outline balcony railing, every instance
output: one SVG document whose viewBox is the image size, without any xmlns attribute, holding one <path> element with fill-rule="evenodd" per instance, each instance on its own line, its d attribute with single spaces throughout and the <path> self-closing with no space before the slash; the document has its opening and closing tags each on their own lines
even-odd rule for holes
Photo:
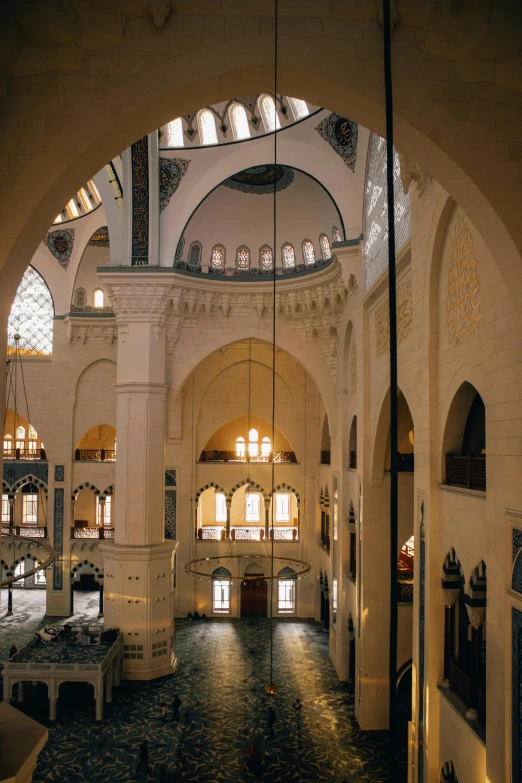
<svg viewBox="0 0 522 783">
<path fill-rule="evenodd" d="M 222 526 L 206 526 L 198 529 L 197 536 L 198 540 L 209 541 L 229 540 L 236 541 L 265 541 L 265 529 L 262 527 L 232 527 L 230 533 L 230 538 L 226 539 L 226 529 Z M 273 532 L 273 537 L 275 541 L 298 541 L 298 532 L 297 528 L 282 528 L 274 527 Z M 272 530 L 270 527 L 268 539 L 271 540 L 272 536 Z"/>
<path fill-rule="evenodd" d="M 481 491 L 486 491 L 486 455 L 481 455 L 475 456 L 471 455 L 467 456 L 461 456 L 448 454 L 446 460 L 446 483 L 451 486 L 456 486 Z"/>
<path fill-rule="evenodd" d="M 398 581 L 397 585 L 398 591 L 398 603 L 413 603 L 414 589 L 414 585 L 412 581 Z"/>
<path fill-rule="evenodd" d="M 16 526 L 10 526 L 2 523 L 2 535 L 8 536 L 10 535 L 14 535 L 26 538 L 47 538 L 47 527 L 45 526 L 28 525 Z"/>
<path fill-rule="evenodd" d="M 450 689 L 460 700 L 464 704 L 466 708 L 469 708 L 471 701 L 471 678 L 460 669 L 455 660 L 450 660 Z"/>
<path fill-rule="evenodd" d="M 95 461 L 99 462 L 102 461 L 108 462 L 106 461 L 114 462 L 116 459 L 116 449 L 75 449 L 75 461 Z"/>
<path fill-rule="evenodd" d="M 247 461 L 247 456 L 239 456 L 234 450 L 213 450 L 209 451 L 203 450 L 199 459 L 200 464 L 209 462 L 214 463 L 218 462 L 229 463 L 243 463 L 247 462 L 256 463 L 269 463 L 273 462 L 279 464 L 283 463 L 288 464 L 297 464 L 296 456 L 294 452 L 272 452 L 268 455 L 249 456 Z"/>
<path fill-rule="evenodd" d="M 331 463 L 331 451 L 327 450 L 329 451 L 321 451 L 320 460 L 320 464 L 326 465 L 330 465 Z"/>
<path fill-rule="evenodd" d="M 46 450 L 42 448 L 38 449 L 27 449 L 15 448 L 9 449 L 3 448 L 3 456 L 4 460 L 20 460 L 43 461 L 47 461 Z"/>
<path fill-rule="evenodd" d="M 87 527 L 78 528 L 74 527 L 71 527 L 71 538 L 74 539 L 90 540 L 95 539 L 103 539 L 105 540 L 114 539 L 114 528 L 104 527 L 95 528 Z"/>
</svg>

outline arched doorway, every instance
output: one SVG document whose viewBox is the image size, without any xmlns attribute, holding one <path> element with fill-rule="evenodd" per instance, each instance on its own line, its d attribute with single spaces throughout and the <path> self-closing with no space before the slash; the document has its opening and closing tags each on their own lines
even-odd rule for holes
<svg viewBox="0 0 522 783">
<path fill-rule="evenodd" d="M 263 574 L 261 566 L 256 563 L 251 563 L 245 570 L 245 576 L 250 577 L 241 582 L 241 617 L 267 617 L 267 608 L 268 586 Z M 251 578 L 258 575 L 259 579 Z"/>
</svg>

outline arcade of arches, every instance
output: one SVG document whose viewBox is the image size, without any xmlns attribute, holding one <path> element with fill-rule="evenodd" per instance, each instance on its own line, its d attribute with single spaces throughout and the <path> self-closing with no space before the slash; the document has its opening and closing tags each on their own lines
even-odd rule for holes
<svg viewBox="0 0 522 783">
<path fill-rule="evenodd" d="M 310 15 L 289 4 L 281 20 L 279 94 L 272 95 L 272 10 L 262 3 L 245 18 L 226 0 L 218 16 L 187 4 L 115 2 L 103 30 L 80 1 L 71 27 L 60 12 L 9 16 L 7 28 L 19 31 L 6 69 L 5 128 L 0 245 L 1 315 L 8 356 L 21 352 L 26 398 L 19 369 L 6 389 L 0 576 L 21 575 L 40 559 L 35 540 L 47 539 L 59 554 L 51 571 L 19 580 L 12 596 L 14 614 L 19 590 L 34 590 L 51 618 L 72 614 L 76 589 L 98 590 L 105 625 L 136 636 L 141 655 L 124 654 L 123 675 L 128 680 L 156 680 L 176 668 L 175 622 L 193 612 L 218 620 L 256 616 L 317 621 L 328 632 L 329 654 L 338 679 L 353 688 L 355 719 L 365 732 L 388 728 L 390 419 L 386 185 L 381 27 L 373 6 L 364 12 L 319 0 Z M 392 34 L 397 115 L 394 175 L 396 207 L 399 392 L 398 686 L 403 750 L 409 753 L 408 781 L 522 782 L 522 494 L 520 489 L 522 377 L 522 240 L 520 167 L 522 115 L 519 17 L 503 16 L 424 0 L 398 10 Z M 192 580 L 184 564 L 213 557 L 209 578 Z M 272 541 L 280 561 L 273 593 L 265 580 Z M 66 45 L 42 47 L 40 38 L 52 25 Z M 311 564 L 307 578 L 297 578 L 293 557 Z M 278 164 L 273 166 L 273 133 L 277 133 Z M 275 307 L 276 345 L 272 351 L 272 317 Z M 278 231 L 272 224 L 275 192 Z"/>
</svg>

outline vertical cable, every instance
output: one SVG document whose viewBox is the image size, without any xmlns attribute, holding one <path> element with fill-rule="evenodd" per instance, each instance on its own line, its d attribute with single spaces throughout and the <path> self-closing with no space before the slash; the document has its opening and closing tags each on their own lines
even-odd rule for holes
<svg viewBox="0 0 522 783">
<path fill-rule="evenodd" d="M 276 105 L 277 97 L 278 37 L 278 0 L 274 0 L 274 140 L 273 192 L 273 272 L 273 303 L 272 326 L 272 448 L 271 481 L 272 486 L 271 495 L 271 548 L 270 573 L 270 683 L 273 683 L 273 604 L 274 582 L 274 540 L 275 468 L 274 458 L 275 436 L 275 386 L 276 376 L 275 372 L 276 350 L 276 269 L 277 225 L 277 180 L 276 176 L 277 156 L 277 142 L 278 134 L 276 125 L 277 115 Z"/>
<path fill-rule="evenodd" d="M 392 783 L 396 781 L 396 729 L 397 707 L 396 684 L 397 662 L 397 627 L 398 621 L 397 592 L 398 528 L 398 407 L 397 403 L 398 387 L 396 277 L 395 238 L 394 169 L 393 104 L 391 52 L 391 17 L 390 0 L 383 0 L 383 41 L 386 127 L 387 195 L 388 219 L 389 294 L 390 379 L 390 436 L 391 458 L 390 487 L 390 621 L 389 644 L 389 757 L 388 780 Z"/>
</svg>

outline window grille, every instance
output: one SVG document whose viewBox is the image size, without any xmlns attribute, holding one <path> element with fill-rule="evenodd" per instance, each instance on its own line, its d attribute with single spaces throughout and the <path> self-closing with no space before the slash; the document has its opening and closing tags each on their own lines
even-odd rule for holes
<svg viewBox="0 0 522 783">
<path fill-rule="evenodd" d="M 295 252 L 293 246 L 288 243 L 283 245 L 282 252 L 282 257 L 283 267 L 286 269 L 291 269 L 295 268 Z"/>
<path fill-rule="evenodd" d="M 221 270 L 224 269 L 225 263 L 225 250 L 223 246 L 218 245 L 213 248 L 212 253 L 212 257 L 211 262 L 212 268 Z"/>
<path fill-rule="evenodd" d="M 370 137 L 364 208 L 364 279 L 365 287 L 367 290 L 388 265 L 387 188 L 386 183 L 386 141 L 373 132 Z M 394 149 L 394 177 L 396 252 L 400 251 L 410 238 L 411 226 L 410 199 L 409 194 L 404 194 L 401 181 L 399 156 Z"/>
<path fill-rule="evenodd" d="M 261 267 L 264 269 L 272 269 L 273 263 L 273 255 L 271 247 L 265 244 L 260 250 L 260 257 Z"/>
<path fill-rule="evenodd" d="M 304 241 L 302 246 L 303 252 L 303 258 L 306 265 L 311 265 L 315 263 L 315 253 L 313 243 L 309 240 Z"/>
<path fill-rule="evenodd" d="M 29 266 L 26 271 L 18 288 L 11 310 L 8 322 L 8 353 L 13 353 L 16 346 L 14 335 L 20 333 L 19 348 L 21 353 L 31 355 L 52 355 L 54 306 L 50 292 L 43 278 L 33 267 Z"/>
<path fill-rule="evenodd" d="M 241 247 L 237 249 L 236 258 L 236 266 L 239 271 L 245 271 L 249 269 L 250 261 L 250 253 L 247 247 Z"/>
<path fill-rule="evenodd" d="M 320 238 L 320 242 L 322 254 L 324 260 L 330 259 L 332 255 L 331 250 L 330 243 L 328 238 L 324 233 Z"/>
<path fill-rule="evenodd" d="M 178 118 L 166 124 L 166 147 L 184 147 L 184 141 L 182 119 Z"/>
<path fill-rule="evenodd" d="M 297 121 L 309 115 L 309 110 L 306 101 L 288 96 L 288 100 L 291 107 L 294 118 Z"/>
</svg>

